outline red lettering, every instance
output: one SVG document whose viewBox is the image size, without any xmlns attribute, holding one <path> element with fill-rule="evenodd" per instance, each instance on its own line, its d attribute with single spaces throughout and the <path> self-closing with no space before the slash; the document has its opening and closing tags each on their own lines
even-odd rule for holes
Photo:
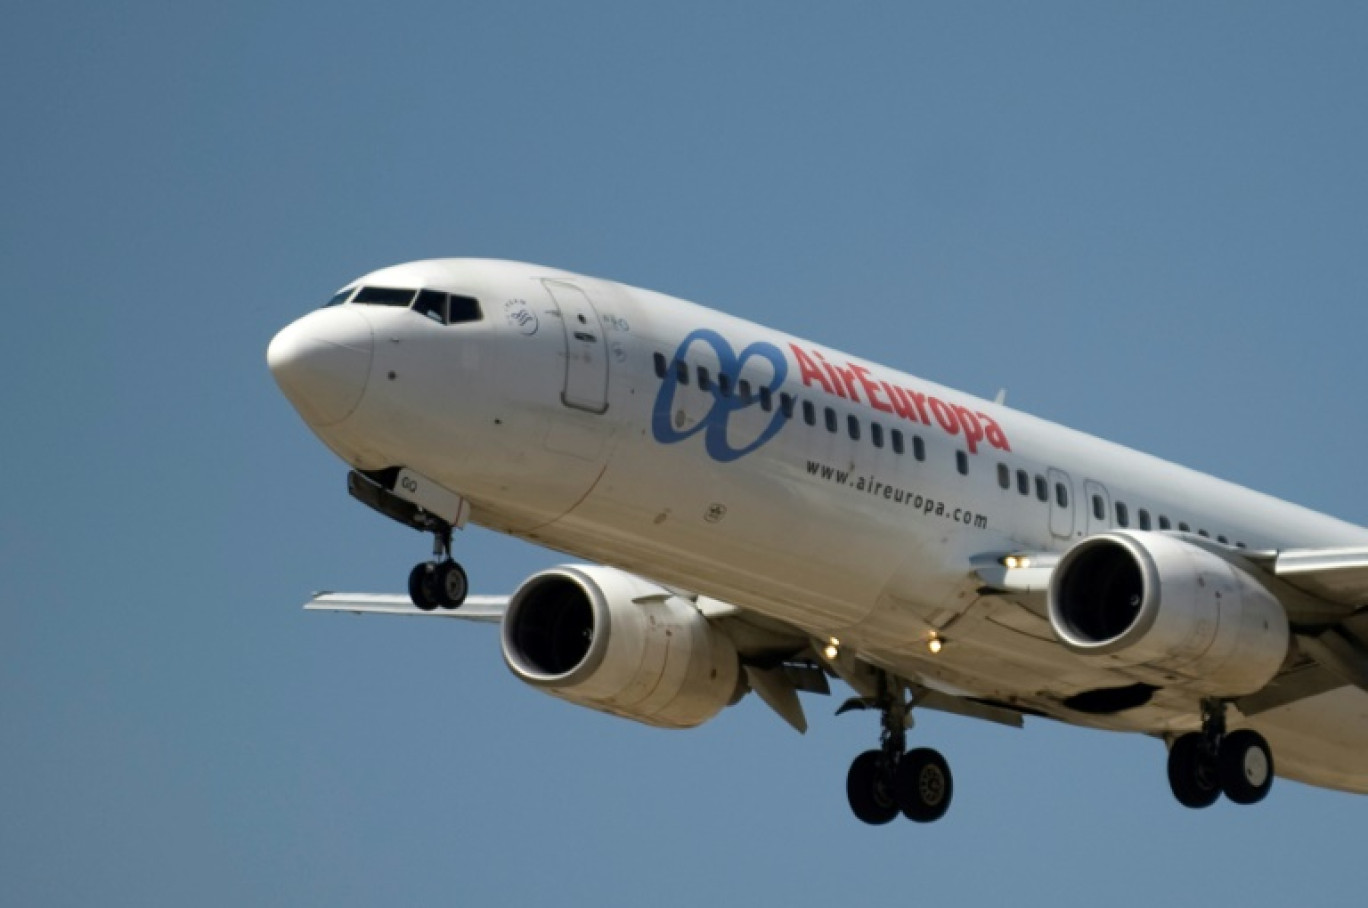
<svg viewBox="0 0 1368 908">
<path fill-rule="evenodd" d="M 859 403 L 860 399 L 856 389 L 855 380 L 855 376 L 852 369 L 844 368 L 837 366 L 835 369 L 838 375 L 842 378 L 849 393 L 849 398 Z"/>
<path fill-rule="evenodd" d="M 830 393 L 842 398 L 847 397 L 840 378 L 836 371 L 824 358 L 820 352 L 814 350 L 814 356 L 818 359 L 829 378 L 830 383 L 824 385 Z"/>
<path fill-rule="evenodd" d="M 891 413 L 892 409 L 888 404 L 880 400 L 877 396 L 880 390 L 879 386 L 870 378 L 869 370 L 856 364 L 851 364 L 851 369 L 858 378 L 863 387 L 870 406 L 883 412 Z"/>
<path fill-rule="evenodd" d="M 928 414 L 926 405 L 927 395 L 908 389 L 907 393 L 909 397 L 914 403 L 920 417 L 921 422 L 927 425 L 931 425 L 931 420 Z"/>
<path fill-rule="evenodd" d="M 790 347 L 800 368 L 800 377 L 805 386 L 811 387 L 814 379 L 828 394 L 833 393 L 823 373 L 807 354 L 796 345 L 791 343 Z"/>
<path fill-rule="evenodd" d="M 903 389 L 883 382 L 882 387 L 887 394 L 892 405 L 892 411 L 900 417 L 917 423 L 917 417 L 912 405 Z"/>
<path fill-rule="evenodd" d="M 976 453 L 978 442 L 984 438 L 983 429 L 975 413 L 960 405 L 955 405 L 953 409 L 963 429 L 968 450 L 972 454 Z"/>
<path fill-rule="evenodd" d="M 932 397 L 929 401 L 932 412 L 935 416 L 937 421 L 947 433 L 953 435 L 958 434 L 959 428 L 959 423 L 955 413 L 949 406 L 939 399 Z"/>
<path fill-rule="evenodd" d="M 980 412 L 978 415 L 984 422 L 986 438 L 990 445 L 997 449 L 1010 452 L 1011 448 L 1001 427 L 990 417 Z"/>
</svg>

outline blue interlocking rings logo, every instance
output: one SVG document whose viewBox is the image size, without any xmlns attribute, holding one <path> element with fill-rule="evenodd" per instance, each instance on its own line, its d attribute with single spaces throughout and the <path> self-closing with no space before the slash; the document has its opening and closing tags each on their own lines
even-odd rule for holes
<svg viewBox="0 0 1368 908">
<path fill-rule="evenodd" d="M 707 454 L 717 462 L 732 462 L 758 449 L 772 439 L 781 428 L 785 418 L 781 407 L 775 406 L 770 420 L 756 438 L 741 447 L 734 447 L 728 435 L 732 415 L 758 403 L 758 395 L 743 397 L 734 390 L 743 369 L 750 360 L 757 357 L 769 363 L 773 373 L 766 387 L 769 399 L 776 395 L 786 379 L 789 364 L 778 347 L 765 342 L 754 342 L 737 354 L 728 341 L 716 332 L 708 329 L 698 329 L 687 336 L 680 345 L 659 389 L 652 417 L 652 434 L 662 444 L 678 443 L 703 432 Z M 676 429 L 672 421 L 677 390 L 680 385 L 677 363 L 688 361 L 688 355 L 695 344 L 706 344 L 718 359 L 719 375 L 727 376 L 732 386 L 725 395 L 717 382 L 711 386 L 712 402 L 710 408 L 695 424 L 685 429 Z"/>
</svg>

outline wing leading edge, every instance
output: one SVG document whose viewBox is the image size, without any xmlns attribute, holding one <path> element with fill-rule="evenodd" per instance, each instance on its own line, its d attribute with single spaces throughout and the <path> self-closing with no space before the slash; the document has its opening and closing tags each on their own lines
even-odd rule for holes
<svg viewBox="0 0 1368 908">
<path fill-rule="evenodd" d="M 407 595 L 336 592 L 320 592 L 312 597 L 303 607 L 308 610 L 413 616 L 454 618 L 478 622 L 499 623 L 509 605 L 510 596 L 469 596 L 462 606 L 456 609 L 421 610 L 415 606 Z"/>
</svg>

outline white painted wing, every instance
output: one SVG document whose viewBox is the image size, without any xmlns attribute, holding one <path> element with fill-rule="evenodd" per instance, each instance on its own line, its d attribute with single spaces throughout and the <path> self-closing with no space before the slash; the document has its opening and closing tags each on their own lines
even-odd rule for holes
<svg viewBox="0 0 1368 908">
<path fill-rule="evenodd" d="M 461 607 L 454 609 L 441 609 L 426 611 L 418 609 L 406 595 L 394 594 L 322 592 L 314 595 L 303 607 L 307 610 L 333 611 L 360 614 L 369 613 L 429 617 L 442 617 L 494 623 L 500 622 L 509 604 L 509 596 L 469 596 Z"/>
<path fill-rule="evenodd" d="M 1272 573 L 1297 588 L 1323 599 L 1344 605 L 1357 606 L 1368 604 L 1368 549 L 1359 548 L 1291 550 L 1279 552 L 1273 562 Z"/>
</svg>

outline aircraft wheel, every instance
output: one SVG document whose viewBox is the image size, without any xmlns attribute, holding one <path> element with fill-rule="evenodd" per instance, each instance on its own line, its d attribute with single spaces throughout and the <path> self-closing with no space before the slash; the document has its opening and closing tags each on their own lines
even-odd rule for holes
<svg viewBox="0 0 1368 908">
<path fill-rule="evenodd" d="M 1262 800 L 1270 790 L 1274 776 L 1274 768 L 1271 752 L 1263 736 L 1252 730 L 1242 729 L 1230 733 L 1222 740 L 1218 760 L 1218 772 L 1221 789 L 1232 802 L 1243 805 L 1253 804 Z"/>
<path fill-rule="evenodd" d="M 410 573 L 408 583 L 410 599 L 417 608 L 424 611 L 431 611 L 436 609 L 438 605 L 438 595 L 440 591 L 437 582 L 437 565 L 432 562 L 425 562 L 415 566 Z"/>
<path fill-rule="evenodd" d="M 1168 778 L 1174 796 L 1184 806 L 1195 809 L 1208 807 L 1218 799 L 1221 793 L 1220 775 L 1216 761 L 1207 750 L 1203 736 L 1199 733 L 1187 733 L 1174 741 L 1168 756 Z"/>
<path fill-rule="evenodd" d="M 437 604 L 446 609 L 456 609 L 465 601 L 468 590 L 468 581 L 467 576 L 461 565 L 454 561 L 448 560 L 436 566 L 435 572 L 435 586 Z"/>
<path fill-rule="evenodd" d="M 894 791 L 896 802 L 904 815 L 915 822 L 932 822 L 943 817 L 951 803 L 953 788 L 952 776 L 947 762 L 938 751 L 928 748 L 917 748 L 907 753 L 900 762 L 894 777 Z"/>
<path fill-rule="evenodd" d="M 870 825 L 881 825 L 890 822 L 898 815 L 899 808 L 892 791 L 892 774 L 888 770 L 883 752 L 879 750 L 871 750 L 860 754 L 852 763 L 847 778 L 847 794 L 851 808 L 857 818 Z"/>
</svg>

